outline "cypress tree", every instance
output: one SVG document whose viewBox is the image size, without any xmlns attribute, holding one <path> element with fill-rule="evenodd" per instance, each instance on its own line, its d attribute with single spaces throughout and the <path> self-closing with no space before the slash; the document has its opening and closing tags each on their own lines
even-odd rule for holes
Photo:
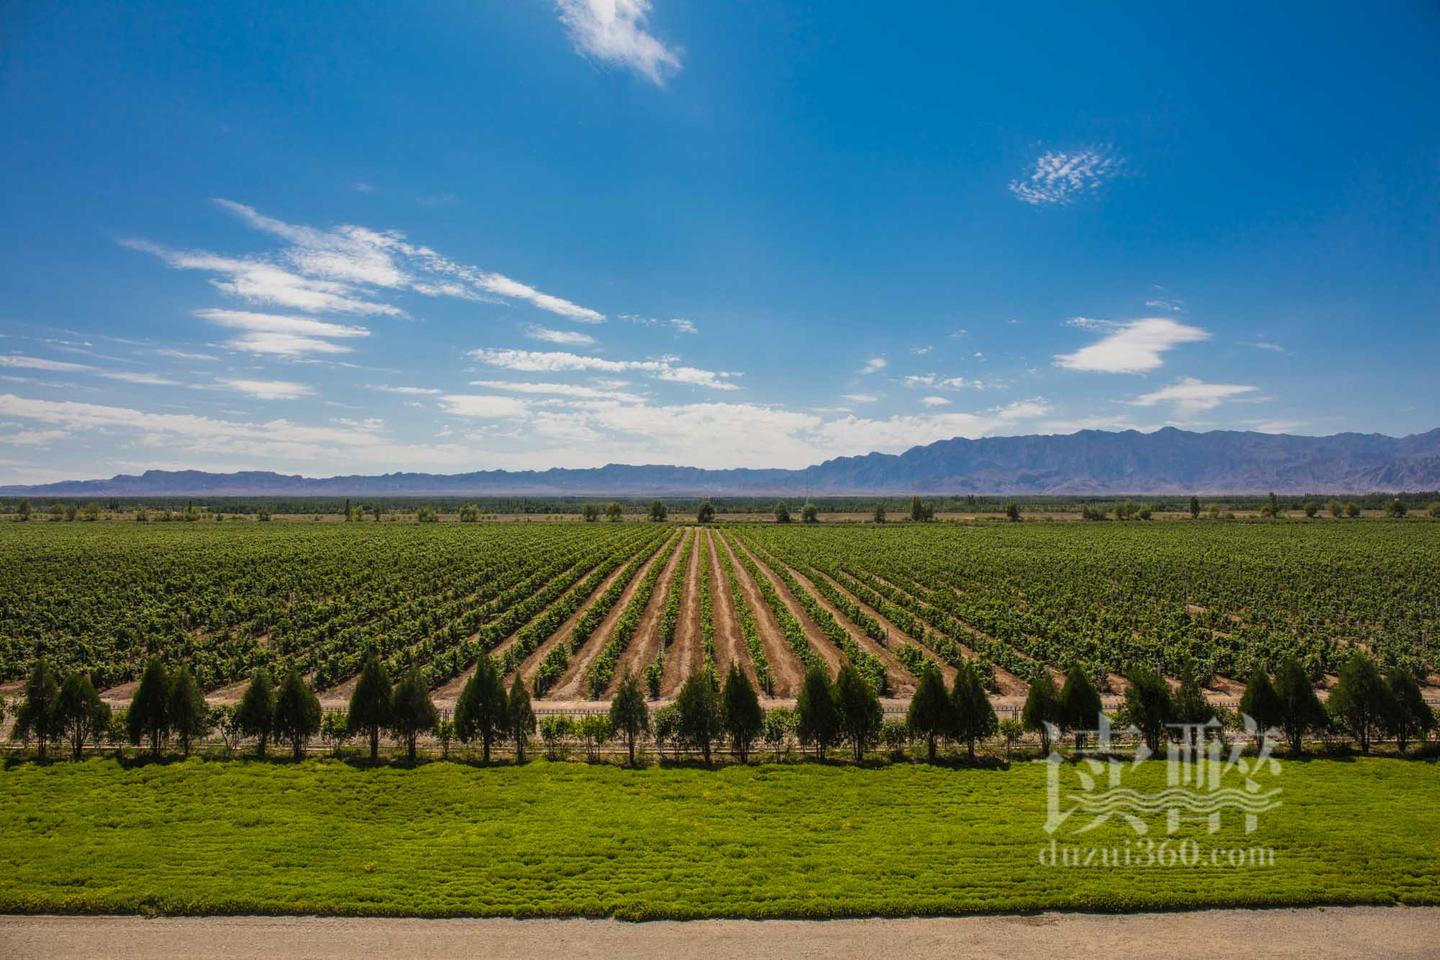
<svg viewBox="0 0 1440 960">
<path fill-rule="evenodd" d="M 1301 752 L 1305 733 L 1326 728 L 1328 724 L 1328 715 L 1319 700 L 1303 668 L 1292 656 L 1282 661 L 1277 670 L 1275 681 L 1275 690 L 1280 706 L 1281 725 L 1293 754 Z"/>
<path fill-rule="evenodd" d="M 188 757 L 192 739 L 204 736 L 208 728 L 208 712 L 203 693 L 187 665 L 182 665 L 172 673 L 167 706 L 168 728 L 179 738 L 183 755 Z"/>
<path fill-rule="evenodd" d="M 84 744 L 88 741 L 98 742 L 108 726 L 111 714 L 110 707 L 101 700 L 86 672 L 77 670 L 68 675 L 58 694 L 57 707 L 59 726 L 70 741 L 73 757 L 77 760 L 81 758 Z"/>
<path fill-rule="evenodd" d="M 878 697 L 872 688 L 852 665 L 847 663 L 839 670 L 834 686 L 834 702 L 840 723 L 840 729 L 851 745 L 856 763 L 862 762 L 866 750 L 879 734 L 883 723 L 883 712 Z"/>
<path fill-rule="evenodd" d="M 27 679 L 24 692 L 25 698 L 17 710 L 12 737 L 19 739 L 27 739 L 32 736 L 36 739 L 38 756 L 42 759 L 46 758 L 49 742 L 61 735 L 59 704 L 59 687 L 54 670 L 45 659 L 41 658 L 35 662 Z"/>
<path fill-rule="evenodd" d="M 733 750 L 742 764 L 747 763 L 752 746 L 763 728 L 764 715 L 755 690 L 745 673 L 736 662 L 732 662 L 722 693 L 724 725 Z"/>
<path fill-rule="evenodd" d="M 641 734 L 650 731 L 650 721 L 648 709 L 639 681 L 627 671 L 622 678 L 610 707 L 609 717 L 613 730 L 626 741 L 629 765 L 634 767 L 636 742 Z"/>
<path fill-rule="evenodd" d="M 305 743 L 319 732 L 322 719 L 321 707 L 317 696 L 306 682 L 298 669 L 292 667 L 286 675 L 276 695 L 273 716 L 273 732 L 277 739 L 284 738 L 291 742 L 294 760 L 302 760 Z"/>
<path fill-rule="evenodd" d="M 512 683 L 507 700 L 507 730 L 514 745 L 517 763 L 524 763 L 527 743 L 535 730 L 535 716 L 528 692 L 517 670 Z"/>
<path fill-rule="evenodd" d="M 834 745 L 840 733 L 840 718 L 837 710 L 830 680 L 823 666 L 817 663 L 807 670 L 797 702 L 797 736 L 801 744 L 815 747 L 817 758 L 824 760 L 828 749 Z"/>
<path fill-rule="evenodd" d="M 990 737 L 996 732 L 998 721 L 990 702 L 981 676 L 972 660 L 964 660 L 957 671 L 951 698 L 951 715 L 954 726 L 953 735 L 966 743 L 968 759 L 974 761 L 976 741 Z"/>
<path fill-rule="evenodd" d="M 1048 755 L 1050 751 L 1050 726 L 1060 726 L 1058 694 L 1053 681 L 1048 672 L 1043 667 L 1037 670 L 1036 675 L 1030 682 L 1026 700 L 1022 709 L 1021 722 L 1024 729 L 1038 733 L 1041 739 L 1042 752 Z"/>
<path fill-rule="evenodd" d="M 1351 655 L 1341 669 L 1337 683 L 1329 698 L 1328 711 L 1338 725 L 1345 730 L 1359 743 L 1362 753 L 1369 753 L 1372 740 L 1391 727 L 1396 714 L 1396 704 L 1390 687 L 1381 676 L 1373 660 L 1365 653 L 1357 649 Z"/>
<path fill-rule="evenodd" d="M 954 725 L 950 718 L 951 703 L 946 691 L 942 675 L 935 663 L 927 661 L 919 679 L 919 683 L 908 708 L 906 721 L 911 734 L 926 739 L 928 762 L 935 763 L 938 739 L 948 736 Z"/>
<path fill-rule="evenodd" d="M 1396 737 L 1398 749 L 1403 753 L 1412 739 L 1423 738 L 1435 727 L 1436 719 L 1432 708 L 1426 703 L 1413 673 L 1397 666 L 1389 671 L 1385 679 L 1393 701 L 1393 711 L 1389 729 Z"/>
<path fill-rule="evenodd" d="M 1068 670 L 1058 698 L 1060 726 L 1075 733 L 1077 752 L 1083 747 L 1084 731 L 1091 729 L 1098 723 L 1102 708 L 1101 699 L 1093 684 L 1082 668 L 1077 663 Z"/>
<path fill-rule="evenodd" d="M 682 741 L 701 750 L 706 766 L 710 767 L 713 743 L 724 734 L 723 715 L 714 673 L 708 669 L 701 669 L 688 677 L 682 686 L 675 703 L 677 714 L 677 734 Z"/>
<path fill-rule="evenodd" d="M 158 757 L 164 740 L 169 731 L 168 713 L 169 701 L 169 678 L 166 670 L 158 658 L 152 658 L 147 664 L 131 703 L 127 719 L 129 739 L 136 746 L 148 738 L 152 755 Z"/>
<path fill-rule="evenodd" d="M 416 745 L 419 735 L 435 730 L 438 720 L 438 714 L 422 677 L 417 667 L 412 666 L 395 686 L 392 695 L 391 718 L 391 729 L 406 744 L 407 758 L 412 764 L 416 758 Z"/>
<path fill-rule="evenodd" d="M 504 731 L 506 720 L 506 701 L 502 678 L 494 660 L 488 654 L 481 656 L 475 671 L 464 687 L 456 705 L 455 716 L 456 734 L 462 742 L 468 743 L 478 739 L 482 744 L 483 763 L 489 764 L 492 743 Z"/>
<path fill-rule="evenodd" d="M 235 711 L 234 722 L 236 728 L 242 735 L 256 738 L 258 755 L 263 758 L 274 727 L 275 696 L 270 674 L 263 668 L 259 668 L 255 673 Z"/>
<path fill-rule="evenodd" d="M 349 702 L 346 721 L 348 732 L 353 735 L 364 734 L 369 738 L 371 764 L 377 762 L 380 733 L 389 726 L 392 685 L 388 671 L 377 653 L 371 652 L 366 658 Z"/>
<path fill-rule="evenodd" d="M 1166 732 L 1167 725 L 1176 721 L 1176 712 L 1167 683 L 1156 671 L 1148 667 L 1140 667 L 1131 672 L 1121 712 L 1121 722 L 1134 726 L 1140 731 L 1149 750 L 1153 752 L 1158 751 L 1160 742 Z"/>
<path fill-rule="evenodd" d="M 1261 732 L 1280 727 L 1283 721 L 1283 712 L 1282 705 L 1269 676 L 1263 668 L 1258 668 L 1252 673 L 1240 702 L 1240 710 L 1242 714 L 1251 718 L 1259 728 Z"/>
</svg>

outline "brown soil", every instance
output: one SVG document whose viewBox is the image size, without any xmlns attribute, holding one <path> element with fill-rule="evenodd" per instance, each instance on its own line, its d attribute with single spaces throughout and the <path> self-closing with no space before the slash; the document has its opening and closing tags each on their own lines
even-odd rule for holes
<svg viewBox="0 0 1440 960">
<path fill-rule="evenodd" d="M 790 572 L 805 590 L 846 629 L 861 649 L 877 657 L 884 664 L 890 688 L 896 696 L 908 696 L 913 694 L 917 680 L 891 650 L 870 638 L 864 631 L 819 593 L 810 579 L 791 567 Z"/>
<path fill-rule="evenodd" d="M 803 682 L 805 668 L 787 644 L 771 612 L 745 568 L 740 562 L 730 541 L 726 536 L 720 534 L 718 548 L 725 549 L 730 556 L 745 601 L 750 605 L 774 682 L 774 696 L 783 698 L 796 696 Z M 737 604 L 743 598 L 736 598 Z"/>
<path fill-rule="evenodd" d="M 309 958 L 316 960 L 349 960 L 360 955 L 435 960 L 480 955 L 496 960 L 531 958 L 666 960 L 679 956 L 721 960 L 749 960 L 754 957 L 860 960 L 880 956 L 924 960 L 974 960 L 999 956 L 1019 960 L 1113 960 L 1120 957 L 1164 957 L 1173 960 L 1210 960 L 1215 957 L 1250 956 L 1281 960 L 1340 960 L 1377 955 L 1396 960 L 1434 958 L 1440 934 L 1440 907 L 1333 907 L 1316 909 L 1220 910 L 1151 914 L 1048 913 L 944 918 L 661 922 L 631 923 L 613 920 L 469 919 L 446 920 L 291 917 L 220 917 L 179 918 L 0 916 L 0 954 L 19 960 L 90 960 L 96 956 L 119 960 L 189 960 L 196 957 L 230 960 Z"/>
<path fill-rule="evenodd" d="M 836 648 L 812 621 L 796 599 L 791 594 L 787 586 L 781 582 L 777 576 L 737 538 L 735 544 L 756 562 L 763 576 L 767 578 L 777 592 L 785 606 L 801 625 L 806 637 L 815 653 L 824 661 L 826 668 L 833 676 L 847 660 L 843 652 Z"/>
<path fill-rule="evenodd" d="M 612 696 L 620 681 L 627 672 L 640 678 L 648 664 L 653 660 L 660 650 L 660 623 L 669 593 L 671 580 L 683 554 L 686 540 L 695 535 L 685 530 L 676 545 L 675 549 L 667 559 L 659 580 L 648 602 L 639 625 L 628 646 L 619 659 L 607 696 Z M 682 591 L 688 592 L 692 567 L 688 569 Z"/>
<path fill-rule="evenodd" d="M 661 559 L 661 552 L 673 553 L 678 547 L 678 543 L 663 548 L 640 568 L 615 605 L 583 647 L 571 658 L 568 668 L 547 695 L 556 699 L 578 699 L 582 692 L 582 682 L 592 662 L 608 641 L 614 626 L 653 564 Z M 527 675 L 527 683 L 534 681 Z"/>
<path fill-rule="evenodd" d="M 619 567 L 610 573 L 571 616 L 549 637 L 542 641 L 521 664 L 517 671 L 523 678 L 526 684 L 533 687 L 534 676 L 541 662 L 555 644 L 563 642 L 578 621 L 595 602 L 625 571 L 625 562 Z M 468 679 L 468 673 L 437 691 L 437 696 L 447 694 L 456 695 Z M 507 683 L 514 677 L 513 673 L 507 675 L 505 679 Z"/>
<path fill-rule="evenodd" d="M 738 624 L 729 585 L 720 563 L 715 540 L 707 530 L 707 549 L 704 561 L 711 566 L 713 619 L 715 628 L 715 653 L 718 673 L 728 675 L 731 665 L 738 663 L 750 682 L 757 687 L 755 669 Z"/>
<path fill-rule="evenodd" d="M 891 648 L 900 642 L 908 642 L 930 653 L 938 667 L 947 686 L 952 685 L 956 672 L 955 668 L 937 656 L 930 649 L 901 630 L 885 617 L 868 605 L 863 603 L 841 583 L 823 572 L 817 571 L 818 575 L 823 577 L 842 594 L 858 605 L 866 613 L 875 619 L 886 629 Z"/>
<path fill-rule="evenodd" d="M 661 696 L 675 696 L 686 678 L 699 667 L 703 660 L 703 642 L 700 619 L 700 575 L 702 556 L 708 564 L 708 548 L 707 531 L 697 527 L 695 534 L 695 546 L 687 569 L 680 615 L 675 637 L 667 657 L 661 687 Z"/>
</svg>

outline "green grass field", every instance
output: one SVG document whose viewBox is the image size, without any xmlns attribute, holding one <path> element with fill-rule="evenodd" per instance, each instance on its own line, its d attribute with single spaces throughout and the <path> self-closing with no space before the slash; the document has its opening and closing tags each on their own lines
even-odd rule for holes
<svg viewBox="0 0 1440 960">
<path fill-rule="evenodd" d="M 626 919 L 941 914 L 1042 909 L 1130 910 L 1233 905 L 1376 903 L 1440 904 L 1440 774 L 1433 763 L 1390 759 L 1291 761 L 1277 780 L 1285 801 L 1247 837 L 1233 815 L 1216 836 L 1190 824 L 1179 834 L 1209 847 L 1274 847 L 1274 867 L 1042 867 L 1045 769 L 1029 762 L 1006 769 L 943 769 L 905 763 L 876 769 L 805 764 L 695 769 L 546 763 L 486 769 L 448 763 L 366 770 L 340 763 L 189 762 L 125 767 L 110 758 L 79 763 L 18 763 L 0 771 L 0 912 L 312 913 L 350 915 L 501 916 L 615 915 Z M 1074 843 L 1122 846 L 1136 837 L 1128 827 L 1108 824 Z M 1142 771 L 1141 789 L 1163 787 L 1164 767 L 1156 762 Z"/>
</svg>

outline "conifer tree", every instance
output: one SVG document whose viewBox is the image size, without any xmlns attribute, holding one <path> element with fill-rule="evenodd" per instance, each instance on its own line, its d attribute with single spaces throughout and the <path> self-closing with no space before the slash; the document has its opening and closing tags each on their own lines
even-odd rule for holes
<svg viewBox="0 0 1440 960">
<path fill-rule="evenodd" d="M 164 741 L 169 731 L 168 712 L 170 683 L 168 674 L 159 658 L 152 658 L 147 664 L 131 703 L 127 717 L 129 740 L 138 746 L 143 740 L 148 740 L 152 756 L 159 756 Z"/>
<path fill-rule="evenodd" d="M 921 673 L 916 691 L 912 697 L 907 714 L 907 726 L 912 736 L 925 738 L 927 746 L 927 757 L 929 762 L 934 763 L 937 755 L 937 741 L 949 735 L 954 727 L 951 717 L 951 702 L 938 667 L 932 662 L 927 662 Z"/>
<path fill-rule="evenodd" d="M 273 732 L 276 738 L 290 740 L 294 759 L 301 760 L 306 742 L 320 732 L 322 713 L 318 698 L 297 668 L 292 667 L 286 675 L 275 697 L 273 719 Z"/>
<path fill-rule="evenodd" d="M 263 758 L 274 728 L 275 693 L 269 673 L 261 667 L 255 673 L 235 712 L 234 725 L 241 735 L 256 738 L 258 755 Z"/>
<path fill-rule="evenodd" d="M 346 719 L 348 732 L 352 735 L 365 734 L 369 739 L 371 763 L 377 762 L 380 733 L 389 726 L 392 685 L 388 671 L 377 653 L 372 652 L 366 657 L 349 702 Z"/>
<path fill-rule="evenodd" d="M 737 662 L 733 662 L 722 691 L 724 726 L 732 748 L 741 763 L 746 763 L 750 752 L 763 727 L 764 713 L 755 690 L 748 678 Z"/>
</svg>

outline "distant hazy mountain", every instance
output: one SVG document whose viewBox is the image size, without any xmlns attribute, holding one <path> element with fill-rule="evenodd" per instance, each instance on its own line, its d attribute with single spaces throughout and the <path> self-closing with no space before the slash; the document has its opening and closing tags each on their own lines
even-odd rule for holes
<svg viewBox="0 0 1440 960">
<path fill-rule="evenodd" d="M 943 440 L 895 455 L 878 453 L 838 458 L 799 470 L 763 469 L 710 470 L 664 465 L 608 465 L 600 468 L 533 471 L 487 471 L 450 475 L 407 473 L 315 479 L 257 471 L 222 474 L 193 471 L 148 471 L 141 475 L 30 486 L 0 487 L 0 495 L 84 497 L 113 496 L 225 496 L 588 495 L 656 494 L 693 495 L 900 493 L 1053 494 L 1157 494 L 1283 492 L 1359 492 L 1440 489 L 1440 429 L 1402 438 L 1353 433 L 1311 437 L 1227 431 L 1196 433 L 1169 428 L 1152 433 L 1088 431 L 1062 435 Z"/>
</svg>

